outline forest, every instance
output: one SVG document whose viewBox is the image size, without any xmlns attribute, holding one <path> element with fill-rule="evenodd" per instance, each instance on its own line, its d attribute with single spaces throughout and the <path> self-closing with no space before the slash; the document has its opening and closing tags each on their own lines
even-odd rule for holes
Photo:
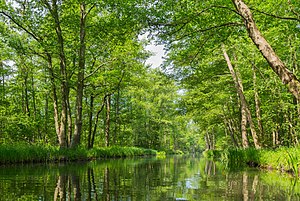
<svg viewBox="0 0 300 201">
<path fill-rule="evenodd" d="M 105 0 L 0 0 L 0 144 L 12 145 L 18 143 L 58 146 L 62 148 L 84 147 L 90 149 L 94 147 L 131 146 L 167 151 L 197 152 L 202 150 L 253 147 L 257 149 L 297 146 L 299 142 L 300 116 L 299 46 L 300 22 L 300 2 L 296 0 L 203 0 Z M 164 63 L 156 69 L 145 62 L 153 54 L 145 49 L 152 42 L 165 46 Z"/>
</svg>

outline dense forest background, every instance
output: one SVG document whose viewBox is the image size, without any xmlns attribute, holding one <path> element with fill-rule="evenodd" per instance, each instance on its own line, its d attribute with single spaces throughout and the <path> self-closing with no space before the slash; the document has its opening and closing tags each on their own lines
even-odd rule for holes
<svg viewBox="0 0 300 201">
<path fill-rule="evenodd" d="M 8 144 L 18 142 L 57 145 L 61 147 L 126 146 L 134 146 L 164 150 L 198 151 L 202 149 L 221 149 L 231 147 L 272 147 L 297 145 L 299 136 L 300 99 L 299 66 L 300 2 L 295 0 L 273 0 L 241 1 L 209 0 L 205 1 L 179 0 L 150 1 L 138 0 L 93 1 L 61 0 L 2 0 L 0 8 L 0 143 Z M 144 49 L 151 40 L 164 45 L 167 53 L 164 64 L 159 68 L 152 68 L 145 62 L 152 54 Z M 148 35 L 147 40 L 139 37 L 144 34 Z"/>
</svg>

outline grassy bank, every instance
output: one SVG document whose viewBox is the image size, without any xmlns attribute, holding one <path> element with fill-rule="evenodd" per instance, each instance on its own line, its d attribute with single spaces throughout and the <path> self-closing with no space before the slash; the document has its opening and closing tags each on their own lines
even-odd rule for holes
<svg viewBox="0 0 300 201">
<path fill-rule="evenodd" d="M 300 168 L 300 147 L 296 147 L 290 148 L 283 147 L 276 149 L 260 149 L 258 150 L 253 148 L 245 149 L 230 149 L 222 151 L 208 151 L 204 152 L 204 156 L 208 158 L 215 158 L 213 159 L 219 158 L 225 164 L 227 168 L 232 169 L 237 167 L 248 166 L 264 168 L 282 171 L 283 172 L 288 172 L 299 176 L 300 171 L 299 166 Z"/>
<path fill-rule="evenodd" d="M 107 158 L 128 157 L 137 156 L 156 155 L 160 153 L 154 150 L 134 147 L 109 147 L 105 148 L 101 147 L 95 148 L 88 150 L 83 148 L 69 149 L 59 149 L 58 147 L 50 146 L 31 145 L 17 144 L 12 145 L 0 145 L 0 164 L 24 163 L 39 162 L 47 162 L 68 161 L 85 160 L 89 160 L 101 158 Z"/>
</svg>

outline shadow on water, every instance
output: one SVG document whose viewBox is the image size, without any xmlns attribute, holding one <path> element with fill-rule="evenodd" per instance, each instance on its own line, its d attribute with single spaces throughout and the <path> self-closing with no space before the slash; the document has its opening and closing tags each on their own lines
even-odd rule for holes
<svg viewBox="0 0 300 201">
<path fill-rule="evenodd" d="M 242 200 L 246 201 L 255 200 L 300 200 L 300 190 L 298 182 L 287 176 L 272 172 L 259 171 L 255 169 L 244 170 L 226 171 L 221 164 L 195 157 L 179 156 L 181 157 L 168 157 L 165 159 L 147 158 L 133 159 L 120 159 L 100 161 L 78 164 L 64 164 L 16 166 L 4 167 L 0 167 L 0 200 L 44 200 L 65 201 L 69 200 L 106 201 L 119 201 L 128 200 L 132 201 L 187 200 Z"/>
</svg>

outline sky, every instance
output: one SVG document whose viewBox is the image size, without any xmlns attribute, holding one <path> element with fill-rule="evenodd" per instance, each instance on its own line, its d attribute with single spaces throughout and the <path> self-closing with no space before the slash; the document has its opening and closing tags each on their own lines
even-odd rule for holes
<svg viewBox="0 0 300 201">
<path fill-rule="evenodd" d="M 164 46 L 162 45 L 157 45 L 151 44 L 147 46 L 146 45 L 146 50 L 151 51 L 154 55 L 147 59 L 146 64 L 148 64 L 152 65 L 153 68 L 157 68 L 158 67 L 162 64 L 163 60 L 164 52 Z"/>
<path fill-rule="evenodd" d="M 146 62 L 147 66 L 148 64 L 152 66 L 152 68 L 157 68 L 163 63 L 164 49 L 164 45 L 155 45 L 153 40 L 151 43 L 145 47 L 145 49 L 153 53 L 153 56 L 149 57 Z M 145 34 L 139 35 L 139 39 L 142 40 L 146 40 L 149 34 L 147 31 Z"/>
</svg>

